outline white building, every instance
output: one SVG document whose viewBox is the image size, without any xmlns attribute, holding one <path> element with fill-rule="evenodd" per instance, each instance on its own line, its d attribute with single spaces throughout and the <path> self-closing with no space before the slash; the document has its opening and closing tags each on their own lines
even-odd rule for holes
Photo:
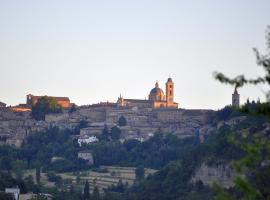
<svg viewBox="0 0 270 200">
<path fill-rule="evenodd" d="M 94 135 L 90 136 L 84 135 L 86 136 L 80 136 L 78 139 L 78 143 L 80 147 L 81 147 L 83 143 L 85 144 L 89 144 L 94 143 L 99 141 L 99 139 L 95 136 Z"/>
<path fill-rule="evenodd" d="M 19 200 L 20 190 L 19 188 L 6 188 L 5 191 L 5 193 L 8 193 L 13 195 L 15 199 L 15 200 Z"/>
</svg>

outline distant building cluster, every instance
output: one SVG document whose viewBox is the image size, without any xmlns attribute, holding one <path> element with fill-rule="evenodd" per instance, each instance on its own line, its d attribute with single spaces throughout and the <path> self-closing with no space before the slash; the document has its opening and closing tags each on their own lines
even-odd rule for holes
<svg viewBox="0 0 270 200">
<path fill-rule="evenodd" d="M 166 81 L 165 88 L 166 88 L 165 93 L 159 86 L 158 82 L 156 82 L 155 86 L 150 92 L 147 99 L 130 99 L 124 98 L 121 94 L 116 102 L 104 102 L 87 106 L 88 107 L 98 108 L 103 107 L 131 107 L 135 107 L 140 109 L 144 108 L 159 109 L 163 108 L 174 109 L 178 109 L 179 105 L 178 103 L 174 101 L 174 83 L 172 78 L 168 78 L 167 83 Z M 31 111 L 33 106 L 35 106 L 40 98 L 45 96 L 36 96 L 32 94 L 28 94 L 26 97 L 26 104 L 20 104 L 16 106 L 10 106 L 11 110 L 18 112 L 27 112 Z M 61 97 L 47 96 L 56 99 L 57 103 L 63 107 L 65 109 L 69 109 L 76 104 L 71 103 L 69 97 Z M 237 87 L 232 95 L 232 106 L 237 108 L 240 107 L 240 95 L 237 90 Z M 0 108 L 6 108 L 6 104 L 0 101 Z"/>
<path fill-rule="evenodd" d="M 118 106 L 122 106 L 123 107 L 128 106 L 142 108 L 156 108 L 154 109 L 161 108 L 173 108 L 177 109 L 178 107 L 178 103 L 174 102 L 174 83 L 171 78 L 169 78 L 166 83 L 166 94 L 164 94 L 163 90 L 160 88 L 158 82 L 157 82 L 155 86 L 156 87 L 151 90 L 147 100 L 135 99 L 125 99 L 120 95 L 117 102 Z"/>
<path fill-rule="evenodd" d="M 6 107 L 6 104 L 2 102 L 0 102 L 0 108 L 2 108 Z"/>
</svg>

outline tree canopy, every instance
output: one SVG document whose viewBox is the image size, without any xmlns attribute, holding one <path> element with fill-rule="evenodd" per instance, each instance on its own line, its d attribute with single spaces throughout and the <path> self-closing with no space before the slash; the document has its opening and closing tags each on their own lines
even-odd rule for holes
<svg viewBox="0 0 270 200">
<path fill-rule="evenodd" d="M 53 97 L 44 96 L 40 98 L 39 98 L 37 102 L 32 108 L 32 117 L 37 120 L 43 120 L 45 119 L 45 115 L 51 113 L 61 113 L 62 111 L 62 106 L 58 104 L 56 99 Z"/>
</svg>

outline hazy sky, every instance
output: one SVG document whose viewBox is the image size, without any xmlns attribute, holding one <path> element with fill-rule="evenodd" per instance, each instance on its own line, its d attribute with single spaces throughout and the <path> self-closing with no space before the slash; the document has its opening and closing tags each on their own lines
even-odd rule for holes
<svg viewBox="0 0 270 200">
<path fill-rule="evenodd" d="M 232 87 L 223 85 L 215 81 L 212 75 L 213 71 L 220 71 L 232 76 L 244 73 L 249 77 L 261 75 L 262 71 L 256 64 L 252 48 L 257 47 L 263 54 L 266 50 L 265 41 L 265 34 L 266 26 L 270 24 L 269 0 L 165 0 L 98 0 L 94 1 L 88 0 L 42 0 L 0 0 L 0 101 L 13 105 L 25 102 L 26 94 L 42 95 L 67 96 L 78 105 L 96 103 L 102 101 L 116 101 L 120 93 L 126 98 L 135 98 L 144 99 L 154 86 L 157 79 L 164 90 L 165 82 L 170 75 L 173 79 L 176 87 L 175 98 L 182 108 L 219 108 L 231 103 Z M 263 87 L 254 87 L 250 86 L 239 90 L 243 103 L 248 97 L 255 100 L 259 97 L 264 100 Z"/>
</svg>

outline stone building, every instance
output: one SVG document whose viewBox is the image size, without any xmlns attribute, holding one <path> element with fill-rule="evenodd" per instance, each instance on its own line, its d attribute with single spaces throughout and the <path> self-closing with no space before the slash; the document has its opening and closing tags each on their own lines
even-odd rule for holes
<svg viewBox="0 0 270 200">
<path fill-rule="evenodd" d="M 2 102 L 0 102 L 0 108 L 2 108 L 6 107 L 6 104 Z"/>
<path fill-rule="evenodd" d="M 120 95 L 117 102 L 118 106 L 126 107 L 124 106 L 143 108 L 152 108 L 156 109 L 161 108 L 173 108 L 177 109 L 178 107 L 178 103 L 174 102 L 174 83 L 172 79 L 173 78 L 169 78 L 166 83 L 166 95 L 163 91 L 159 86 L 158 82 L 156 83 L 155 88 L 153 88 L 148 96 L 148 101 L 147 99 L 143 100 L 139 99 L 125 99 Z"/>
<path fill-rule="evenodd" d="M 67 97 L 56 97 L 48 96 L 54 98 L 55 98 L 58 104 L 62 106 L 62 107 L 66 109 L 70 108 L 75 104 L 71 103 L 70 104 L 70 99 Z M 28 94 L 27 96 L 26 105 L 30 106 L 31 107 L 35 105 L 41 97 L 45 97 L 43 96 L 35 96 L 31 94 Z"/>
<path fill-rule="evenodd" d="M 232 95 L 232 106 L 236 108 L 239 108 L 240 106 L 240 95 L 237 90 L 237 88 L 235 88 L 234 93 Z"/>
<path fill-rule="evenodd" d="M 94 164 L 93 152 L 90 150 L 82 150 L 84 151 L 80 151 L 78 154 L 78 158 L 80 158 L 84 160 L 88 161 L 89 164 L 92 165 Z"/>
</svg>

